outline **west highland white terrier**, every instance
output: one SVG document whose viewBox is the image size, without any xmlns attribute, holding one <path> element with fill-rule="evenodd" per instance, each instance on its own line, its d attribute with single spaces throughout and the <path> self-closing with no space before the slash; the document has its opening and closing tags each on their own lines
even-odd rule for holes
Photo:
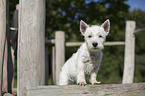
<svg viewBox="0 0 145 96">
<path fill-rule="evenodd" d="M 101 26 L 96 25 L 92 25 L 91 27 L 85 23 L 85 22 L 81 20 L 80 23 L 80 30 L 83 36 L 84 36 L 85 42 L 80 47 L 76 53 L 74 53 L 70 59 L 66 61 L 67 62 L 63 65 L 62 70 L 60 74 L 59 81 L 59 85 L 68 85 L 69 81 L 75 81 L 80 85 L 86 85 L 86 76 L 90 78 L 89 80 L 92 85 L 96 84 L 101 83 L 96 80 L 97 75 L 102 59 L 103 54 L 101 50 L 104 48 L 104 43 L 107 35 L 108 35 L 110 28 L 110 22 L 108 18 Z"/>
</svg>

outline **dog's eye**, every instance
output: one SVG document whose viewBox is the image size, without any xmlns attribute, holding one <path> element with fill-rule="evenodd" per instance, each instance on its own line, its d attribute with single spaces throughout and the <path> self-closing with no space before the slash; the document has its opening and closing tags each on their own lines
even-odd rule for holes
<svg viewBox="0 0 145 96">
<path fill-rule="evenodd" d="M 92 35 L 89 35 L 88 38 L 92 38 Z"/>
<path fill-rule="evenodd" d="M 104 37 L 100 35 L 99 38 L 103 38 Z"/>
</svg>

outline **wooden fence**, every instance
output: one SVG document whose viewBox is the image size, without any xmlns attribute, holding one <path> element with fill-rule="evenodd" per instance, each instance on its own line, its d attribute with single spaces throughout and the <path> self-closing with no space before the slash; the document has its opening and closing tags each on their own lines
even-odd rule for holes
<svg viewBox="0 0 145 96">
<path fill-rule="evenodd" d="M 0 75 L 0 96 L 2 96 L 2 88 L 4 89 L 6 85 L 6 87 L 5 91 L 11 93 L 12 89 L 12 77 L 13 69 L 8 69 L 13 67 L 14 61 L 13 62 L 14 58 L 12 55 L 14 50 L 12 51 L 11 52 L 11 47 L 9 35 L 10 33 L 9 29 L 14 30 L 19 30 L 18 38 L 17 71 L 17 85 L 17 95 L 20 96 L 28 96 L 27 93 L 28 93 L 27 89 L 30 89 L 29 92 L 33 86 L 34 87 L 45 85 L 48 80 L 48 70 L 47 72 L 48 61 L 44 59 L 49 57 L 44 54 L 48 54 L 48 48 L 51 46 L 46 46 L 46 50 L 45 48 L 45 44 L 54 44 L 54 46 L 52 46 L 52 50 L 53 56 L 52 54 L 53 78 L 53 82 L 57 84 L 58 84 L 58 79 L 61 68 L 63 65 L 65 61 L 65 47 L 79 46 L 83 43 L 81 42 L 65 42 L 65 35 L 63 31 L 57 31 L 55 34 L 55 40 L 44 40 L 45 36 L 45 0 L 20 0 L 19 15 L 19 26 L 15 28 L 11 28 L 9 27 L 8 18 L 6 15 L 6 1 L 8 0 L 0 0 L 0 13 L 0 22 Z M 145 30 L 145 28 L 137 30 L 135 30 L 135 21 L 127 21 L 126 24 L 125 38 L 125 42 L 121 41 L 111 42 L 105 42 L 105 46 L 114 46 L 121 45 L 125 46 L 124 71 L 122 83 L 133 83 L 134 71 L 135 43 L 135 39 L 134 34 L 140 31 Z M 5 78 L 3 77 L 8 77 L 7 81 L 3 80 Z M 46 93 L 41 92 L 44 94 Z M 5 73 L 8 72 L 10 73 Z M 40 95 L 43 96 L 45 95 Z"/>
</svg>

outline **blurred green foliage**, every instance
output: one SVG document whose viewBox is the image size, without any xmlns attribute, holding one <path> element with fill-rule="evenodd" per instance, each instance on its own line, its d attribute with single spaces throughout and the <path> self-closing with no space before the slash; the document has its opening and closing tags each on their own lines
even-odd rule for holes
<svg viewBox="0 0 145 96">
<path fill-rule="evenodd" d="M 91 25 L 96 24 L 102 24 L 106 19 L 110 19 L 111 23 L 111 27 L 110 38 L 109 40 L 124 40 L 124 35 L 121 34 L 121 32 L 124 28 L 125 24 L 125 18 L 128 13 L 128 10 L 129 6 L 123 2 L 127 0 L 78 0 L 80 1 L 76 0 L 45 0 L 47 1 L 46 4 L 46 37 L 49 38 L 54 38 L 54 31 L 59 30 L 64 30 L 66 33 L 66 40 L 69 41 L 83 41 L 83 37 L 79 37 L 82 35 L 79 32 L 79 24 L 80 20 L 84 20 L 87 23 Z M 112 35 L 112 34 L 116 34 L 117 35 Z"/>
<path fill-rule="evenodd" d="M 100 25 L 101 24 L 107 19 L 109 19 L 111 23 L 111 29 L 109 35 L 108 35 L 106 40 L 109 41 L 124 41 L 125 39 L 125 22 L 128 20 L 132 20 L 136 21 L 136 25 L 137 29 L 144 27 L 145 27 L 145 12 L 139 9 L 130 12 L 129 10 L 129 6 L 125 2 L 128 0 L 46 0 L 46 27 L 45 38 L 48 39 L 54 39 L 55 37 L 55 31 L 60 30 L 66 31 L 65 32 L 66 42 L 76 41 L 77 42 L 84 41 L 83 37 L 80 32 L 79 28 L 79 24 L 80 20 L 84 20 L 87 24 L 93 25 L 96 24 Z M 104 54 L 103 59 L 100 70 L 98 76 L 98 81 L 102 81 L 102 83 L 121 83 L 122 81 L 123 70 L 124 58 L 124 46 L 106 46 L 104 50 L 103 51 Z M 145 37 L 145 31 L 143 32 L 138 33 L 134 36 L 136 37 L 135 64 L 135 78 L 134 82 L 144 82 L 145 80 L 145 71 L 144 73 L 145 67 L 145 40 L 144 35 Z M 66 48 L 66 60 L 75 52 L 77 51 L 78 47 L 68 47 L 70 48 Z M 19 2 L 13 0 L 11 1 L 10 2 L 10 8 L 13 10 L 10 10 L 10 16 L 12 11 L 14 11 L 12 5 L 14 5 Z"/>
</svg>

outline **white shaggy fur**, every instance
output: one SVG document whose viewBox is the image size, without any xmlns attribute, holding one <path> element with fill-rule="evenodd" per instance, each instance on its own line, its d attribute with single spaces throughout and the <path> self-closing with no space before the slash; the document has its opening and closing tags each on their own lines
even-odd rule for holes
<svg viewBox="0 0 145 96">
<path fill-rule="evenodd" d="M 82 45 L 78 50 L 76 53 L 74 53 L 72 57 L 66 62 L 62 68 L 62 70 L 60 74 L 59 83 L 59 85 L 67 85 L 69 81 L 77 81 L 77 84 L 84 85 L 86 84 L 86 76 L 90 76 L 90 84 L 91 82 L 93 86 L 96 83 L 101 83 L 96 80 L 96 77 L 101 63 L 103 54 L 101 50 L 104 48 L 104 44 L 106 37 L 109 32 L 110 28 L 110 22 L 111 21 L 107 20 L 100 26 L 93 26 L 89 27 L 85 22 L 81 20 L 80 25 L 80 30 L 84 37 L 85 37 L 85 41 Z"/>
</svg>

